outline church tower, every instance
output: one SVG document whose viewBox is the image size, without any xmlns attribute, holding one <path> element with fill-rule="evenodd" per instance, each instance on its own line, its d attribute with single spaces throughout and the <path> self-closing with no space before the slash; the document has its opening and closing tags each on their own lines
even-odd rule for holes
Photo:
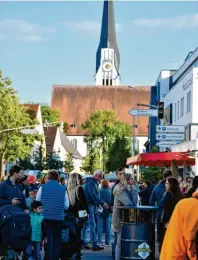
<svg viewBox="0 0 198 260">
<path fill-rule="evenodd" d="M 104 3 L 101 29 L 100 40 L 96 56 L 96 77 L 95 75 L 96 85 L 102 86 L 100 85 L 109 86 L 111 85 L 118 86 L 120 85 L 120 76 L 119 72 L 120 62 L 120 56 L 117 44 L 116 37 L 116 29 L 115 24 L 114 13 L 113 0 L 105 0 Z"/>
</svg>

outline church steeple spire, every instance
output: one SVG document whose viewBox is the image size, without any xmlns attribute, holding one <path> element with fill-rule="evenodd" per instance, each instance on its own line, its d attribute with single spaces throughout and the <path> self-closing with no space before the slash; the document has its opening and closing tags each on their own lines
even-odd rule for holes
<svg viewBox="0 0 198 260">
<path fill-rule="evenodd" d="M 105 0 L 104 3 L 101 29 L 100 40 L 96 56 L 96 85 L 119 85 L 120 81 L 119 71 L 120 63 L 120 56 L 117 44 L 116 35 L 116 28 L 115 24 L 114 13 L 113 0 Z"/>
</svg>

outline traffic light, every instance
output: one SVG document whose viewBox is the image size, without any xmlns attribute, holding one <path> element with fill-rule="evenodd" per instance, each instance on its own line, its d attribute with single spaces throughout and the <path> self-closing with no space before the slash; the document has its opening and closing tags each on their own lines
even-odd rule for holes
<svg viewBox="0 0 198 260">
<path fill-rule="evenodd" d="M 159 119 L 163 119 L 164 117 L 164 102 L 159 102 L 158 105 L 158 117 Z"/>
</svg>

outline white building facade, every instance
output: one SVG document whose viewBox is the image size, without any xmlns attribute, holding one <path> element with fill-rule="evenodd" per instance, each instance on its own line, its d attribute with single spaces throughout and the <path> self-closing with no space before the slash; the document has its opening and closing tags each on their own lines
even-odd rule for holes
<svg viewBox="0 0 198 260">
<path fill-rule="evenodd" d="M 180 68 L 172 77 L 172 86 L 164 98 L 165 117 L 167 116 L 167 120 L 165 119 L 165 123 L 170 123 L 173 125 L 180 125 L 185 126 L 185 141 L 195 140 L 198 132 L 198 49 L 196 49 Z M 168 117 L 168 113 L 169 115 L 169 120 Z"/>
<path fill-rule="evenodd" d="M 195 151 L 195 159 L 196 163 L 195 167 L 192 167 L 194 173 L 198 176 L 198 153 L 196 152 L 198 149 L 198 83 L 198 48 L 194 51 L 189 53 L 184 62 L 182 66 L 176 71 L 168 72 L 162 71 L 163 77 L 158 78 L 156 83 L 157 89 L 161 93 L 157 93 L 158 97 L 158 101 L 164 102 L 164 120 L 158 120 L 158 124 L 165 125 L 184 126 L 185 130 L 184 137 L 180 144 L 172 146 L 171 149 L 174 152 L 180 152 Z"/>
</svg>

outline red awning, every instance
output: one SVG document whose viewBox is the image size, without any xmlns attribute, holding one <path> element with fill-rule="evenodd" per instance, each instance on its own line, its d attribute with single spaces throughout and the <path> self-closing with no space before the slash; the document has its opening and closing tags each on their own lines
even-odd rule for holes
<svg viewBox="0 0 198 260">
<path fill-rule="evenodd" d="M 138 155 L 127 159 L 127 165 L 133 165 L 150 166 L 154 166 L 169 167 L 171 166 L 171 162 L 174 160 L 178 167 L 179 166 L 191 166 L 195 165 L 195 158 L 189 155 L 184 152 L 158 152 L 156 153 L 142 153 Z"/>
</svg>

